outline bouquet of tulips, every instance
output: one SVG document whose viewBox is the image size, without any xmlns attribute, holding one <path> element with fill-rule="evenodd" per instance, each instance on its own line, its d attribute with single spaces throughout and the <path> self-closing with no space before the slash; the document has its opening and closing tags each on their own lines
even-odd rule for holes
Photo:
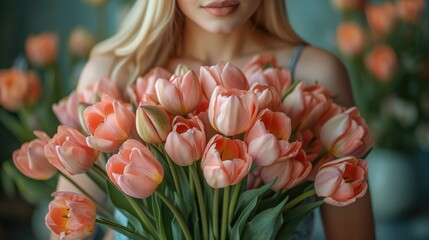
<svg viewBox="0 0 429 240">
<path fill-rule="evenodd" d="M 331 93 L 320 85 L 299 82 L 292 83 L 290 71 L 277 65 L 273 56 L 255 56 L 242 70 L 229 63 L 223 62 L 213 66 L 202 66 L 198 73 L 180 65 L 173 74 L 157 66 L 122 92 L 107 78 L 101 79 L 80 92 L 73 92 L 53 107 L 61 123 L 56 134 L 51 137 L 40 131 L 35 132 L 36 138 L 13 153 L 13 159 L 17 168 L 30 178 L 47 179 L 58 173 L 77 186 L 79 193 L 55 192 L 45 220 L 49 229 L 63 239 L 81 239 L 90 235 L 98 223 L 132 239 L 286 239 L 293 235 L 296 228 L 308 214 L 324 203 L 337 206 L 346 206 L 367 193 L 367 164 L 363 159 L 372 143 L 368 128 L 355 107 L 347 109 L 336 103 Z M 106 202 L 101 202 L 72 176 L 84 174 L 107 196 Z M 111 213 L 121 213 L 127 221 L 120 221 Z"/>
<path fill-rule="evenodd" d="M 427 139 L 429 126 L 428 122 L 429 118 L 429 33 L 426 9 L 427 1 L 419 0 L 373 1 L 354 0 L 332 0 L 333 5 L 341 12 L 342 19 L 337 29 L 337 45 L 344 58 L 352 75 L 353 88 L 356 92 L 357 102 L 373 133 L 376 145 L 380 147 L 405 150 L 414 150 L 419 147 L 424 148 L 428 147 Z"/>
</svg>

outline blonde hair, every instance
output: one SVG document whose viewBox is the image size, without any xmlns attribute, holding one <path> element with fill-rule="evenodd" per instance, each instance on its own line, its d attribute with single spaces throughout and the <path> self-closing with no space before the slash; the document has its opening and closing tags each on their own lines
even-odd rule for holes
<svg viewBox="0 0 429 240">
<path fill-rule="evenodd" d="M 91 54 L 91 57 L 99 55 L 107 55 L 113 58 L 113 64 L 110 70 L 110 77 L 116 84 L 122 88 L 134 82 L 137 77 L 145 73 L 155 66 L 163 66 L 169 57 L 177 54 L 180 50 L 184 16 L 176 6 L 175 0 L 136 0 L 130 11 L 122 23 L 117 33 L 110 38 L 96 45 Z M 256 12 L 252 19 L 257 27 L 265 30 L 269 33 L 293 44 L 303 44 L 304 42 L 293 30 L 288 21 L 286 8 L 284 0 L 262 0 L 261 5 Z M 118 76 L 122 76 L 120 80 Z M 122 78 L 126 75 L 126 79 Z"/>
</svg>

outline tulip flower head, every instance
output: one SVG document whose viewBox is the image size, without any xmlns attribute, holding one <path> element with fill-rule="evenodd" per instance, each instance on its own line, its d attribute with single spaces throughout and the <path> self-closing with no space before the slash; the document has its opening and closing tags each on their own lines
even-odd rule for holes
<svg viewBox="0 0 429 240">
<path fill-rule="evenodd" d="M 168 135 L 171 131 L 171 125 L 170 120 L 168 114 L 164 110 L 157 106 L 148 104 L 143 104 L 139 106 L 136 112 L 136 126 L 138 134 L 145 142 L 153 144 L 157 144 L 165 141 Z"/>
<path fill-rule="evenodd" d="M 96 218 L 96 205 L 89 199 L 82 195 L 70 192 L 56 192 L 52 194 L 54 198 L 49 205 L 49 211 L 45 218 L 45 224 L 52 232 L 60 236 L 60 240 L 77 240 L 86 238 L 93 232 Z"/>
<path fill-rule="evenodd" d="M 130 138 L 129 140 L 125 141 L 120 151 L 109 159 L 106 165 L 106 171 L 111 181 L 121 190 L 126 194 L 133 197 L 142 199 L 151 196 L 163 179 L 164 173 L 162 166 L 155 158 L 151 151 L 139 141 Z"/>
<path fill-rule="evenodd" d="M 36 35 L 29 36 L 26 40 L 25 46 L 26 50 L 26 54 L 30 62 L 35 65 L 39 67 L 45 67 L 52 64 L 57 60 L 58 50 L 58 34 L 51 32 L 47 32 Z"/>
</svg>

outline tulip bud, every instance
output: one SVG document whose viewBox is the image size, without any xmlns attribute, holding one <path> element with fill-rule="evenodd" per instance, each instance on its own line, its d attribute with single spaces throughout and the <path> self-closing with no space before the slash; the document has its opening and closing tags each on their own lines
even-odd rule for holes
<svg viewBox="0 0 429 240">
<path fill-rule="evenodd" d="M 140 137 L 146 142 L 153 144 L 164 142 L 171 131 L 171 125 L 169 117 L 165 111 L 158 107 L 153 105 L 145 104 L 147 105 L 140 105 L 136 112 L 136 125 L 137 131 Z"/>
</svg>

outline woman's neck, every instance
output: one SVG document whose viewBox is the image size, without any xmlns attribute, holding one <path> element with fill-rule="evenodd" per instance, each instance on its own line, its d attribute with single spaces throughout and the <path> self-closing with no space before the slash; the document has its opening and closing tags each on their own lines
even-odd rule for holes
<svg viewBox="0 0 429 240">
<path fill-rule="evenodd" d="M 212 33 L 203 29 L 196 24 L 188 20 L 185 24 L 185 29 L 183 37 L 182 53 L 179 57 L 197 61 L 206 65 L 213 65 L 223 60 L 227 61 L 260 51 L 263 47 L 261 40 L 265 34 L 262 34 L 260 30 L 256 29 L 253 24 L 249 22 L 237 29 L 229 33 L 225 34 Z"/>
</svg>

